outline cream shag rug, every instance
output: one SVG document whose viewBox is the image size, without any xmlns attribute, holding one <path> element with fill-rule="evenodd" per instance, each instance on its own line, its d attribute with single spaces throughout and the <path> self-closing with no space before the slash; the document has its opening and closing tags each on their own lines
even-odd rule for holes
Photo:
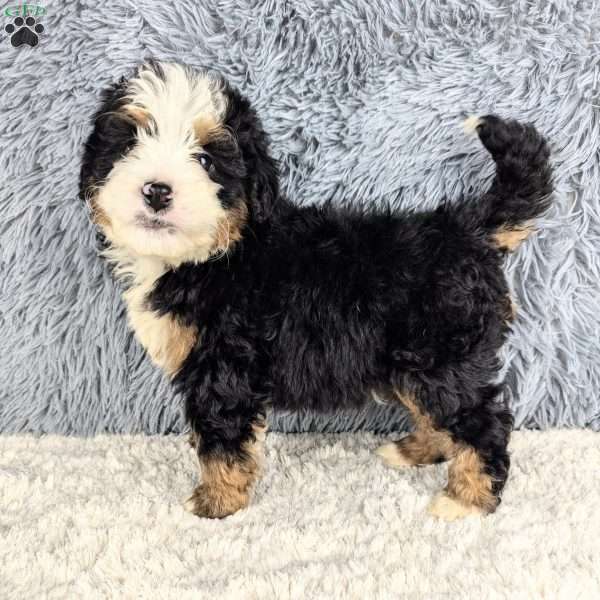
<svg viewBox="0 0 600 600">
<path fill-rule="evenodd" d="M 180 503 L 190 491 L 197 477 L 193 455 L 183 437 L 104 436 L 88 439 L 56 437 L 0 436 L 0 599 L 46 598 L 245 599 L 314 599 L 471 598 L 475 599 L 600 598 L 600 435 L 589 431 L 515 432 L 512 444 L 513 468 L 501 507 L 494 516 L 449 523 L 436 521 L 425 512 L 429 500 L 444 484 L 446 468 L 442 465 L 399 471 L 388 468 L 373 454 L 382 438 L 371 435 L 269 435 L 267 443 L 266 471 L 249 509 L 221 521 L 201 520 L 186 513 Z"/>
</svg>

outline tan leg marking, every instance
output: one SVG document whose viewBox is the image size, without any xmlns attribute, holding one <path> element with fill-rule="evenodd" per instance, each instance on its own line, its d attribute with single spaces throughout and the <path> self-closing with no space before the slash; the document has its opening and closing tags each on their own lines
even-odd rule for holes
<svg viewBox="0 0 600 600">
<path fill-rule="evenodd" d="M 500 228 L 492 235 L 493 242 L 499 249 L 503 250 L 514 251 L 533 231 L 533 227 L 525 225 L 521 228 L 514 228 L 510 229 L 506 228 Z"/>
<path fill-rule="evenodd" d="M 431 464 L 445 460 L 452 454 L 452 442 L 449 435 L 441 431 L 420 429 L 399 441 L 386 444 L 380 447 L 377 452 L 389 466 L 401 467 Z"/>
<path fill-rule="evenodd" d="M 449 432 L 436 428 L 430 416 L 423 411 L 413 396 L 401 394 L 396 391 L 396 396 L 409 410 L 416 425 L 416 431 L 398 442 L 385 444 L 376 451 L 389 465 L 401 468 L 421 464 L 430 464 L 437 461 L 441 458 L 451 460 L 448 470 L 448 484 L 446 490 L 435 498 L 428 509 L 432 515 L 447 520 L 452 520 L 469 515 L 492 513 L 498 502 L 492 492 L 492 478 L 485 473 L 483 462 L 474 448 L 453 441 Z"/>
<path fill-rule="evenodd" d="M 399 468 L 418 465 L 434 463 L 452 456 L 454 451 L 454 445 L 449 434 L 444 431 L 436 429 L 433 424 L 430 416 L 421 410 L 413 396 L 402 394 L 394 392 L 400 401 L 409 411 L 415 423 L 415 431 L 399 441 L 385 444 L 378 449 L 377 453 L 388 465 Z"/>
<path fill-rule="evenodd" d="M 254 439 L 248 442 L 244 447 L 245 455 L 243 459 L 233 460 L 227 458 L 209 457 L 200 459 L 202 475 L 202 481 L 184 504 L 185 509 L 198 516 L 212 518 L 222 518 L 248 506 L 253 485 L 259 476 L 262 466 L 263 446 L 265 437 L 266 427 L 264 423 L 257 423 L 254 427 Z"/>
<path fill-rule="evenodd" d="M 484 515 L 494 511 L 498 501 L 492 493 L 492 478 L 485 473 L 483 463 L 476 450 L 468 446 L 461 446 L 458 450 L 449 468 L 448 475 L 448 485 L 445 491 L 436 497 L 430 505 L 429 512 L 433 515 L 442 519 L 450 521 L 470 515 Z"/>
<path fill-rule="evenodd" d="M 405 457 L 398 447 L 399 443 L 397 442 L 391 442 L 382 445 L 376 450 L 376 454 L 380 456 L 387 465 L 396 468 L 403 468 L 416 465 L 409 458 Z"/>
<path fill-rule="evenodd" d="M 497 501 L 492 492 L 492 478 L 485 473 L 483 462 L 476 450 L 471 447 L 465 446 L 458 451 L 449 468 L 448 494 L 466 505 L 473 505 L 481 508 L 486 512 L 494 511 Z"/>
</svg>

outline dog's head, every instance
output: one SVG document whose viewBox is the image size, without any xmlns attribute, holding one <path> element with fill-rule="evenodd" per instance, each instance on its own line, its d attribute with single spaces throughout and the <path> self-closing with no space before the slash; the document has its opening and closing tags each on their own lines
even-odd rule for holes
<svg viewBox="0 0 600 600">
<path fill-rule="evenodd" d="M 176 64 L 147 63 L 130 80 L 122 80 L 104 92 L 102 105 L 94 119 L 94 128 L 85 146 L 81 175 L 81 197 L 88 201 L 94 221 L 100 228 L 109 245 L 133 256 L 156 256 L 173 265 L 189 261 L 200 262 L 225 251 L 242 235 L 247 222 L 266 220 L 274 207 L 278 193 L 276 166 L 268 154 L 267 139 L 249 103 L 219 77 L 206 72 L 195 72 Z"/>
</svg>

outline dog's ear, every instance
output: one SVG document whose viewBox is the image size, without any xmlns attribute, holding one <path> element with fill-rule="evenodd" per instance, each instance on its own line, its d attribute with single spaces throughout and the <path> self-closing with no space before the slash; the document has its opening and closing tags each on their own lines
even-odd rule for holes
<svg viewBox="0 0 600 600">
<path fill-rule="evenodd" d="M 226 124 L 227 128 L 235 135 L 236 141 L 244 163 L 246 173 L 245 192 L 251 219 L 257 222 L 264 222 L 275 210 L 279 194 L 278 171 L 277 164 L 270 154 L 268 136 L 264 131 L 258 117 L 247 99 L 241 96 L 236 90 L 228 89 L 227 94 L 228 98 Z"/>
<path fill-rule="evenodd" d="M 92 192 L 94 187 L 103 181 L 111 170 L 115 160 L 124 153 L 134 144 L 136 127 L 135 121 L 132 116 L 123 110 L 126 93 L 126 81 L 123 77 L 121 80 L 105 89 L 102 93 L 101 105 L 93 118 L 93 128 L 84 146 L 80 176 L 79 194 L 81 199 L 86 200 Z"/>
</svg>

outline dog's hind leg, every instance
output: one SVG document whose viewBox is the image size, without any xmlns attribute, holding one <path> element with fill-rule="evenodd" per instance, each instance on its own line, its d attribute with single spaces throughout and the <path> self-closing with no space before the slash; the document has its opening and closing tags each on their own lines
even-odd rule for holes
<svg viewBox="0 0 600 600">
<path fill-rule="evenodd" d="M 385 444 L 378 448 L 377 453 L 388 465 L 399 468 L 443 462 L 452 456 L 454 449 L 452 439 L 448 432 L 435 427 L 431 418 L 419 404 L 413 395 L 396 391 L 393 395 L 408 409 L 415 424 L 415 430 L 399 441 Z"/>
<path fill-rule="evenodd" d="M 480 390 L 480 403 L 472 407 L 460 410 L 446 419 L 447 429 L 454 443 L 453 457 L 448 470 L 448 484 L 445 490 L 434 499 L 429 508 L 430 514 L 446 520 L 453 520 L 471 514 L 488 514 L 494 512 L 499 503 L 508 474 L 510 462 L 507 448 L 513 423 L 513 417 L 507 405 L 496 397 L 498 393 L 497 386 L 490 386 Z"/>
<path fill-rule="evenodd" d="M 507 447 L 513 422 L 512 414 L 506 405 L 496 399 L 497 389 L 494 385 L 481 390 L 477 401 L 472 403 L 473 408 L 463 409 L 448 415 L 440 414 L 441 401 L 435 416 L 413 396 L 397 393 L 397 397 L 409 410 L 415 422 L 415 431 L 398 442 L 387 443 L 376 451 L 389 465 L 402 468 L 412 466 L 429 464 L 449 460 L 447 488 L 433 500 L 429 508 L 431 515 L 447 520 L 453 520 L 473 514 L 485 515 L 494 511 L 500 501 L 500 496 L 508 475 L 509 461 Z"/>
</svg>

